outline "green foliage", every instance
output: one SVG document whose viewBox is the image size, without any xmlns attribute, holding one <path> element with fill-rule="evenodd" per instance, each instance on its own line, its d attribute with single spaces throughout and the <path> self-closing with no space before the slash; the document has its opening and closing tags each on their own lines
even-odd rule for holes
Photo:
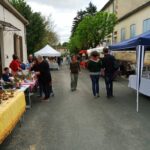
<svg viewBox="0 0 150 150">
<path fill-rule="evenodd" d="M 95 6 L 90 2 L 89 5 L 85 10 L 81 10 L 77 12 L 77 15 L 74 19 L 71 34 L 72 32 L 71 36 L 73 36 L 79 24 L 83 19 L 85 16 L 90 15 L 94 15 L 97 11 L 97 7 Z"/>
<path fill-rule="evenodd" d="M 12 5 L 29 21 L 29 25 L 27 27 L 27 45 L 28 53 L 33 53 L 37 50 L 38 50 L 47 44 L 53 45 L 52 46 L 57 44 L 58 40 L 58 36 L 57 35 L 54 31 L 53 26 L 53 22 L 52 22 L 50 17 L 46 20 L 41 14 L 36 12 L 34 13 L 31 8 L 25 1 L 26 0 L 11 0 Z"/>
<path fill-rule="evenodd" d="M 97 11 L 97 7 L 90 2 L 88 7 L 86 9 L 86 13 L 89 15 L 94 15 Z"/>
<path fill-rule="evenodd" d="M 70 51 L 78 53 L 77 52 L 82 49 L 87 49 L 96 47 L 106 36 L 113 32 L 114 27 L 117 19 L 115 15 L 111 13 L 101 12 L 99 12 L 94 15 L 88 15 L 83 18 L 83 19 L 79 24 L 74 34 L 70 39 L 69 46 Z"/>
</svg>

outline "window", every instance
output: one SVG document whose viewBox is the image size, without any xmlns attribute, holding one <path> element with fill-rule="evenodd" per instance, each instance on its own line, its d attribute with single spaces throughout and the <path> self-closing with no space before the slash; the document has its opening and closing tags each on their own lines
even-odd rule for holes
<svg viewBox="0 0 150 150">
<path fill-rule="evenodd" d="M 121 31 L 121 41 L 125 40 L 125 28 L 122 28 Z"/>
<path fill-rule="evenodd" d="M 144 33 L 150 30 L 150 18 L 143 21 L 143 31 Z"/>
<path fill-rule="evenodd" d="M 136 36 L 136 25 L 134 24 L 133 23 L 130 27 L 130 38 L 132 38 Z"/>
</svg>

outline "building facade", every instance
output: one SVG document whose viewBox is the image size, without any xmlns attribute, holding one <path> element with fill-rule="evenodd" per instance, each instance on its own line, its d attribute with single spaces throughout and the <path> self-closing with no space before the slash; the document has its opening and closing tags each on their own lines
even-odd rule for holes
<svg viewBox="0 0 150 150">
<path fill-rule="evenodd" d="M 1 72 L 3 67 L 8 67 L 12 59 L 12 55 L 15 54 L 24 62 L 26 62 L 27 58 L 27 52 L 26 33 L 26 25 L 28 25 L 28 21 L 10 4 L 8 0 L 0 0 L 0 70 Z"/>
<path fill-rule="evenodd" d="M 115 13 L 118 19 L 117 25 L 115 26 L 113 34 L 106 37 L 106 41 L 110 44 L 117 43 L 122 41 L 133 37 L 137 35 L 139 35 L 149 30 L 150 30 L 150 0 L 110 0 L 102 9 L 101 11 L 107 11 L 105 12 Z"/>
<path fill-rule="evenodd" d="M 103 7 L 101 11 L 107 11 L 105 12 L 115 13 L 118 19 L 117 23 L 114 29 L 114 32 L 105 38 L 107 45 L 115 44 L 134 37 L 150 30 L 150 0 L 109 0 L 107 4 Z M 114 56 L 115 55 L 117 59 L 134 62 L 136 61 L 136 56 L 135 51 L 133 52 L 122 52 L 124 53 L 118 52 L 114 52 Z M 150 53 L 148 52 L 146 52 L 145 59 L 145 65 L 150 65 Z"/>
</svg>

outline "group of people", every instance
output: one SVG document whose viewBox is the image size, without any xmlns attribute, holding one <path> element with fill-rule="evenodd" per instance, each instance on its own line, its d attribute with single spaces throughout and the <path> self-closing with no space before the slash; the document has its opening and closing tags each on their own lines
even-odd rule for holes
<svg viewBox="0 0 150 150">
<path fill-rule="evenodd" d="M 109 98 L 113 97 L 113 82 L 115 73 L 118 68 L 116 64 L 116 60 L 114 56 L 113 56 L 109 53 L 109 49 L 107 48 L 105 48 L 103 49 L 104 57 L 103 59 L 100 59 L 100 57 L 99 53 L 95 51 L 91 53 L 91 57 L 89 61 L 88 62 L 87 67 L 89 71 L 90 76 L 92 83 L 92 89 L 94 97 L 98 97 L 100 96 L 99 91 L 99 82 L 100 76 L 103 76 L 105 80 L 107 96 L 107 98 Z M 77 87 L 78 75 L 80 71 L 80 66 L 76 56 L 73 56 L 70 64 L 71 78 L 71 91 L 75 91 Z"/>
<path fill-rule="evenodd" d="M 107 96 L 109 98 L 113 97 L 113 82 L 115 71 L 117 70 L 116 66 L 116 62 L 115 57 L 109 54 L 109 49 L 104 47 L 103 51 L 104 53 L 104 57 L 105 58 L 101 59 L 99 53 L 95 51 L 91 53 L 91 56 L 89 60 L 87 65 L 87 69 L 89 70 L 90 77 L 92 84 L 92 89 L 94 97 L 98 97 L 100 96 L 99 91 L 100 91 L 99 86 L 99 82 L 100 76 L 104 76 L 106 86 Z M 35 58 L 31 55 L 29 55 L 28 60 L 28 67 L 29 71 L 34 71 L 38 82 L 40 94 L 39 96 L 45 101 L 49 100 L 49 96 L 53 95 L 52 85 L 52 81 L 49 64 L 47 60 L 41 56 L 39 56 Z M 23 64 L 19 61 L 19 58 L 15 55 L 13 55 L 13 59 L 9 66 L 11 68 L 12 74 L 10 74 L 9 69 L 8 67 L 4 68 L 3 79 L 3 80 L 7 82 L 11 81 L 11 76 L 16 76 L 17 72 L 22 70 L 25 68 Z M 71 91 L 76 91 L 77 87 L 78 77 L 79 72 L 81 71 L 80 69 L 80 65 L 77 57 L 75 55 L 71 57 L 70 67 L 71 77 Z M 44 93 L 44 97 L 42 98 L 43 93 Z"/>
<path fill-rule="evenodd" d="M 5 67 L 3 72 L 2 77 L 3 81 L 7 82 L 11 82 L 12 80 L 11 78 L 16 76 L 17 74 L 23 70 L 28 69 L 30 71 L 34 71 L 36 77 L 38 82 L 37 82 L 39 87 L 39 91 L 41 99 L 41 100 L 48 101 L 50 96 L 53 96 L 54 94 L 52 88 L 52 80 L 51 76 L 50 69 L 48 62 L 41 56 L 39 56 L 36 58 L 31 55 L 30 54 L 28 58 L 28 62 L 27 64 L 23 64 L 19 59 L 18 56 L 14 55 L 12 57 L 13 59 L 10 64 L 9 67 Z M 11 73 L 10 74 L 9 68 L 11 69 Z M 43 95 L 44 92 L 44 97 L 42 97 Z"/>
</svg>

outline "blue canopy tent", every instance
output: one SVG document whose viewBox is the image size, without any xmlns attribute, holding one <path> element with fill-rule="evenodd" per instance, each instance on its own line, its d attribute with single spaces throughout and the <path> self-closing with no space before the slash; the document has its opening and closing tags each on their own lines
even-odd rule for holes
<svg viewBox="0 0 150 150">
<path fill-rule="evenodd" d="M 137 62 L 137 72 L 136 70 L 137 75 L 137 79 L 136 83 L 137 87 L 136 86 L 137 92 L 137 96 L 136 103 L 137 101 L 136 107 L 137 113 L 139 110 L 139 91 L 141 78 L 143 70 L 144 58 L 145 50 L 149 50 L 147 49 L 150 48 L 150 31 L 149 31 L 145 33 L 130 39 L 114 45 L 109 46 L 110 50 L 115 51 L 119 51 L 132 50 L 136 50 L 137 58 L 136 56 Z"/>
</svg>

